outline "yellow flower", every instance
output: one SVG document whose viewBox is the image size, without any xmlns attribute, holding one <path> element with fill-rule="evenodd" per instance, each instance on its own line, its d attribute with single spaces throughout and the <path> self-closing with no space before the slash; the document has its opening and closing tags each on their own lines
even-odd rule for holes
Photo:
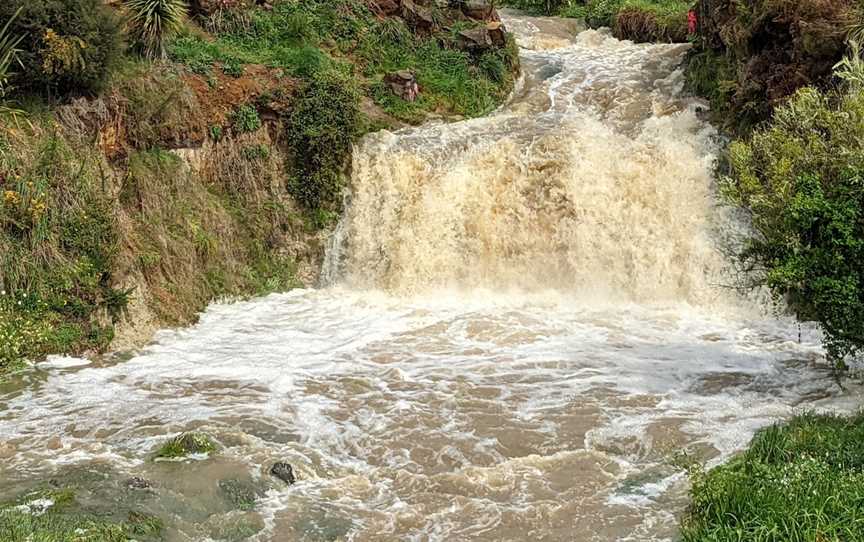
<svg viewBox="0 0 864 542">
<path fill-rule="evenodd" d="M 18 193 L 14 191 L 10 190 L 6 190 L 4 193 L 4 202 L 8 204 L 19 204 L 20 200 Z"/>
</svg>

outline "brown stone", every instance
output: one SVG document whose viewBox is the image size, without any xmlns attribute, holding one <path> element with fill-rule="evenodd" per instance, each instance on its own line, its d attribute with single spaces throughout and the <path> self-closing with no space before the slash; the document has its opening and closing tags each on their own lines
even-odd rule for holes
<svg viewBox="0 0 864 542">
<path fill-rule="evenodd" d="M 413 73 L 407 70 L 401 70 L 387 75 L 384 80 L 390 87 L 392 93 L 406 101 L 413 102 L 419 95 L 419 86 Z"/>
<path fill-rule="evenodd" d="M 493 4 L 487 0 L 464 0 L 461 5 L 462 12 L 468 17 L 477 20 L 483 21 L 492 20 L 495 14 L 495 10 Z"/>
<path fill-rule="evenodd" d="M 412 0 L 401 0 L 402 6 L 402 16 L 408 25 L 417 31 L 425 32 L 429 32 L 434 28 L 435 24 L 431 11 L 427 8 L 417 4 Z"/>
<path fill-rule="evenodd" d="M 400 13 L 402 6 L 400 0 L 368 0 L 368 4 L 372 10 L 381 15 L 388 16 L 392 16 Z"/>
<path fill-rule="evenodd" d="M 477 28 L 461 31 L 457 35 L 457 46 L 462 50 L 474 54 L 481 53 L 493 47 L 493 43 L 489 33 L 486 28 Z"/>
<path fill-rule="evenodd" d="M 502 22 L 494 21 L 487 24 L 486 30 L 493 45 L 497 47 L 505 47 L 507 43 L 507 31 Z"/>
</svg>

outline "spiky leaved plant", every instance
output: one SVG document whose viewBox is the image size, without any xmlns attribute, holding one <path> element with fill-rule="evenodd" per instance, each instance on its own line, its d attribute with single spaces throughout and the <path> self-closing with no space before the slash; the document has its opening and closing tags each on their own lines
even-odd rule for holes
<svg viewBox="0 0 864 542">
<path fill-rule="evenodd" d="M 4 99 L 11 89 L 10 82 L 13 73 L 12 70 L 17 58 L 18 49 L 17 47 L 23 38 L 23 36 L 14 36 L 10 30 L 11 25 L 20 12 L 24 8 L 20 8 L 11 19 L 7 21 L 0 31 L 0 100 Z"/>
<path fill-rule="evenodd" d="M 862 51 L 860 43 L 853 39 L 849 39 L 849 53 L 839 62 L 834 67 L 835 75 L 848 84 L 858 89 L 864 88 L 864 58 L 862 58 Z"/>
<path fill-rule="evenodd" d="M 17 36 L 12 33 L 10 29 L 13 22 L 24 8 L 20 8 L 5 24 L 0 31 L 0 114 L 9 114 L 16 115 L 22 112 L 11 108 L 5 105 L 5 101 L 11 90 L 11 86 L 10 81 L 13 74 L 13 66 L 17 62 L 18 46 L 23 38 L 23 36 Z"/>
<path fill-rule="evenodd" d="M 180 29 L 188 13 L 188 8 L 185 0 L 124 0 L 124 4 L 129 14 L 129 25 L 130 33 L 135 41 L 135 45 L 144 56 L 153 59 L 165 57 L 165 44 L 168 38 Z"/>
</svg>

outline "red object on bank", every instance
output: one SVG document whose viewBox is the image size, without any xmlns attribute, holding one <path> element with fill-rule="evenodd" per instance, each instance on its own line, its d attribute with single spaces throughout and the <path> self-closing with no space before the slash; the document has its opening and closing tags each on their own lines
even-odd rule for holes
<svg viewBox="0 0 864 542">
<path fill-rule="evenodd" d="M 688 31 L 690 35 L 696 34 L 698 21 L 696 12 L 693 10 L 688 11 Z"/>
</svg>

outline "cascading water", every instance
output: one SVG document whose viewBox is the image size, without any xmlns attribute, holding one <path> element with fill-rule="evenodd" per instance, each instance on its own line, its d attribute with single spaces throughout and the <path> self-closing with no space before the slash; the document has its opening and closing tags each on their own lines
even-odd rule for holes
<svg viewBox="0 0 864 542">
<path fill-rule="evenodd" d="M 119 363 L 53 358 L 0 390 L 0 501 L 49 478 L 78 480 L 90 505 L 104 508 L 129 501 L 165 519 L 171 540 L 353 540 L 457 540 L 642 541 L 671 539 L 686 501 L 683 476 L 670 460 L 682 450 L 703 461 L 718 462 L 743 447 L 755 430 L 802 407 L 844 408 L 851 400 L 822 368 L 817 335 L 806 329 L 800 343 L 795 322 L 767 317 L 735 295 L 718 243 L 732 226 L 715 204 L 711 182 L 715 134 L 680 94 L 682 45 L 634 45 L 591 30 L 573 37 L 560 20 L 507 19 L 521 39 L 525 78 L 510 104 L 487 118 L 368 136 L 356 153 L 350 203 L 327 262 L 331 285 L 242 303 L 213 305 L 191 329 L 164 332 L 141 354 Z M 169 435 L 197 428 L 217 437 L 222 450 L 207 461 L 153 463 L 149 454 Z M 232 510 L 219 495 L 218 480 L 246 478 L 264 491 L 253 511 Z M 265 471 L 276 460 L 293 463 L 300 482 L 290 487 L 272 483 Z M 122 482 L 132 475 L 153 481 L 152 492 L 131 494 Z"/>
</svg>

